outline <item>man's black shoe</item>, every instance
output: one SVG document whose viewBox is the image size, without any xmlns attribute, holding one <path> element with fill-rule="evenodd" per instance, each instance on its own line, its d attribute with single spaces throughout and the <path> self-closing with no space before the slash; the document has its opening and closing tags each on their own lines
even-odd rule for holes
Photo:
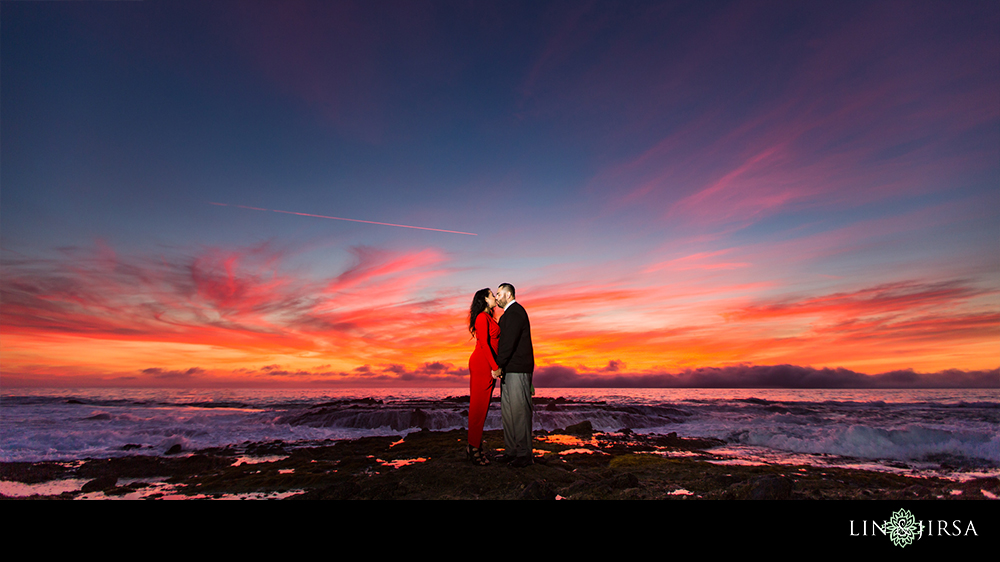
<svg viewBox="0 0 1000 562">
<path fill-rule="evenodd" d="M 509 463 L 517 459 L 518 457 L 504 453 L 494 458 L 494 462 L 500 463 L 504 464 Z"/>
<path fill-rule="evenodd" d="M 521 468 L 529 466 L 533 464 L 531 456 L 523 456 L 519 457 L 510 462 L 509 466 L 513 468 Z"/>
</svg>

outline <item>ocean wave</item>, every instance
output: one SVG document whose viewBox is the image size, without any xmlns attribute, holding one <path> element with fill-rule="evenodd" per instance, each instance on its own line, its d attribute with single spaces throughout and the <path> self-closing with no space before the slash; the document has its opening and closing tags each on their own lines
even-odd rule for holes
<svg viewBox="0 0 1000 562">
<path fill-rule="evenodd" d="M 977 459 L 1000 465 L 1000 447 L 997 434 L 986 431 L 951 431 L 915 424 L 893 429 L 889 429 L 859 425 L 833 429 L 824 433 L 805 431 L 799 434 L 783 429 L 760 428 L 732 433 L 728 440 L 738 443 L 800 453 L 827 454 L 845 457 L 878 460 L 899 460 L 904 461 L 927 460 L 940 455 L 948 455 L 957 459 Z"/>
<path fill-rule="evenodd" d="M 287 443 L 356 438 L 371 435 L 400 435 L 422 428 L 437 430 L 464 429 L 467 425 L 469 397 L 453 389 L 398 391 L 196 391 L 100 389 L 90 390 L 14 392 L 0 397 L 0 460 L 66 460 L 139 454 L 162 454 L 176 444 L 186 451 L 244 443 L 281 440 Z M 903 461 L 921 460 L 941 465 L 967 462 L 1000 463 L 1000 407 L 988 391 L 909 392 L 905 393 L 753 390 L 742 394 L 732 390 L 617 390 L 574 391 L 535 397 L 534 430 L 553 431 L 588 420 L 597 431 L 614 432 L 627 428 L 637 433 L 677 433 L 686 437 L 720 438 L 734 444 L 768 448 L 778 452 Z M 500 406 L 495 396 L 485 423 L 488 430 L 501 429 Z"/>
</svg>

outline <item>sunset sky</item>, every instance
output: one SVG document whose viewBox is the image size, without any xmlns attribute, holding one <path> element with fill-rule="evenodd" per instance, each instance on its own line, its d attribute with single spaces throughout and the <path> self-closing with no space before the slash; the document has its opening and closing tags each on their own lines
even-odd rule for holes
<svg viewBox="0 0 1000 562">
<path fill-rule="evenodd" d="M 3 2 L 0 6 L 0 383 L 4 386 L 464 386 L 474 344 L 466 327 L 472 293 L 509 281 L 531 318 L 538 386 L 776 385 L 837 386 L 892 380 L 904 385 L 1000 386 L 1000 2 L 391 2 Z"/>
</svg>

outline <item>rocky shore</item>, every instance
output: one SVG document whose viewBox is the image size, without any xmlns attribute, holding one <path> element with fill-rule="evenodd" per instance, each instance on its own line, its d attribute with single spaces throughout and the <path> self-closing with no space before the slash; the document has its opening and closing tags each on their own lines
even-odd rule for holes
<svg viewBox="0 0 1000 562">
<path fill-rule="evenodd" d="M 534 434 L 535 464 L 518 470 L 495 462 L 486 467 L 473 466 L 465 459 L 465 431 L 420 431 L 400 437 L 372 437 L 293 448 L 279 441 L 189 452 L 177 451 L 161 456 L 131 456 L 70 462 L 0 463 L 0 481 L 29 485 L 57 481 L 80 483 L 66 491 L 5 495 L 22 499 L 138 498 L 405 499 L 879 499 L 985 499 L 1000 496 L 1000 481 L 993 477 L 959 483 L 945 479 L 917 477 L 851 469 L 804 466 L 719 464 L 710 449 L 723 444 L 716 440 L 683 438 L 676 435 L 637 435 L 626 429 L 618 433 L 595 433 L 587 422 L 558 431 Z M 503 446 L 501 431 L 486 432 L 485 443 Z"/>
</svg>

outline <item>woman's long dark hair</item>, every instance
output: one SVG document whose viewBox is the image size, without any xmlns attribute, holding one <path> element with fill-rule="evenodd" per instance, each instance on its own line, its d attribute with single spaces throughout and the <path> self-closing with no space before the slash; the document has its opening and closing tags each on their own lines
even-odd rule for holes
<svg viewBox="0 0 1000 562">
<path fill-rule="evenodd" d="M 475 335 L 475 322 L 478 315 L 487 308 L 486 298 L 490 293 L 491 289 L 485 288 L 475 292 L 470 309 L 469 320 L 469 330 L 470 334 Z"/>
</svg>

